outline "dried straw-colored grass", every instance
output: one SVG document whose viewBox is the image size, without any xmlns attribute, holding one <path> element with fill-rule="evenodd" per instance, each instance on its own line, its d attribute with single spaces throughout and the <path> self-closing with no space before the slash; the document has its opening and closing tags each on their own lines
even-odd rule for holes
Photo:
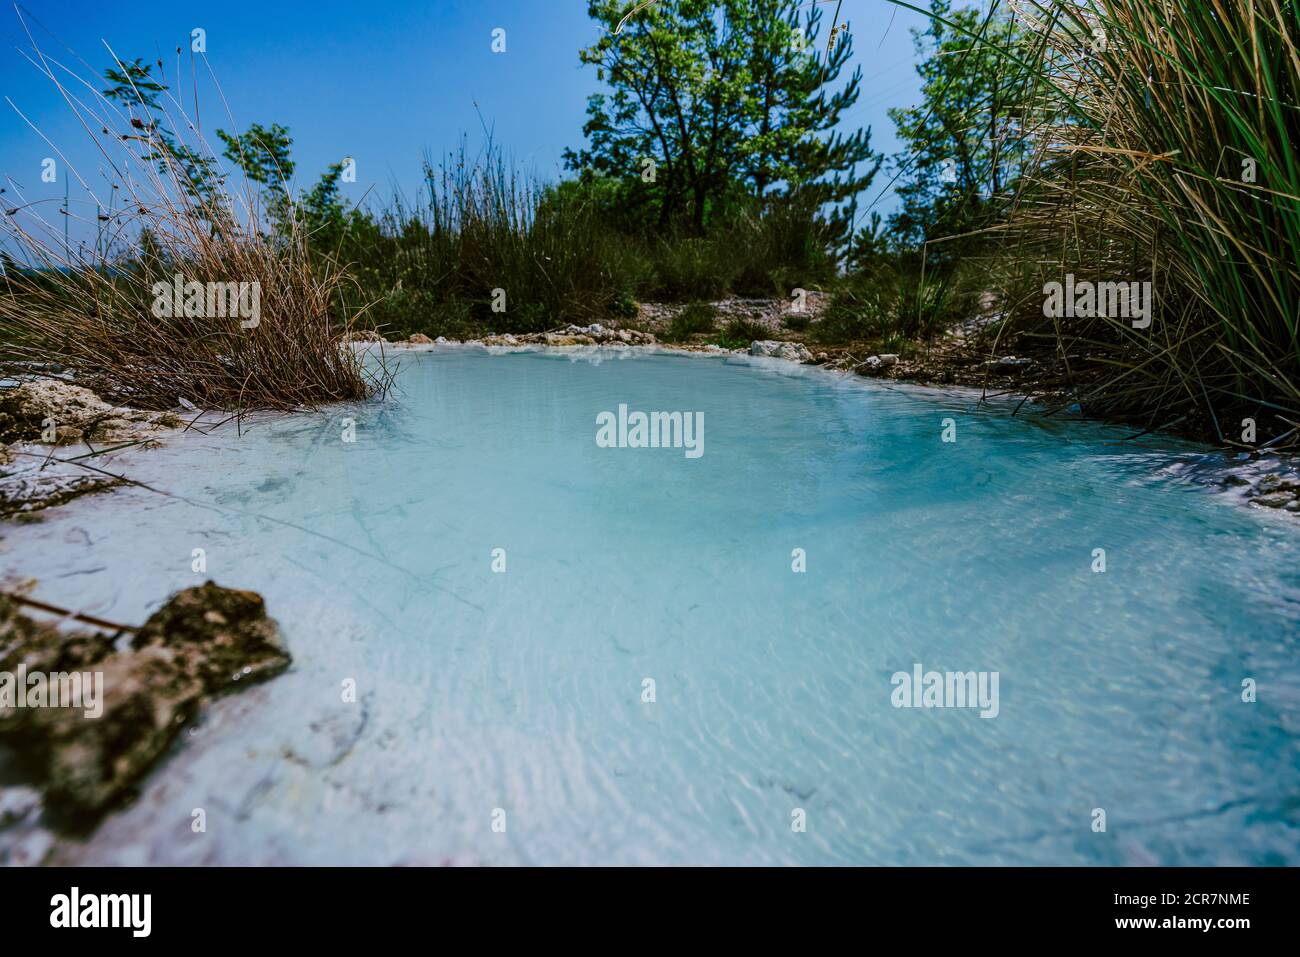
<svg viewBox="0 0 1300 957">
<path fill-rule="evenodd" d="M 143 97 L 124 106 L 105 97 L 89 82 L 34 46 L 29 58 L 53 83 L 98 150 L 99 176 L 87 178 L 50 143 L 71 181 L 88 199 L 52 216 L 47 204 L 28 203 L 12 180 L 3 213 L 5 268 L 0 294 L 0 325 L 9 357 L 66 365 L 102 393 L 142 406 L 171 408 L 182 398 L 201 407 L 229 409 L 290 409 L 372 396 L 387 385 L 387 371 L 367 369 L 357 353 L 338 344 L 357 316 L 333 314 L 343 274 L 308 254 L 306 236 L 289 203 L 288 229 L 265 226 L 258 196 L 247 182 L 236 192 L 225 179 L 212 179 L 207 190 L 192 172 L 195 156 L 216 166 L 216 158 L 196 123 L 170 95 L 152 112 Z M 249 314 L 159 317 L 154 309 L 158 282 L 171 286 L 178 274 L 183 281 L 259 284 L 261 316 L 253 328 Z M 67 248 L 62 214 L 99 235 L 93 250 Z"/>
</svg>

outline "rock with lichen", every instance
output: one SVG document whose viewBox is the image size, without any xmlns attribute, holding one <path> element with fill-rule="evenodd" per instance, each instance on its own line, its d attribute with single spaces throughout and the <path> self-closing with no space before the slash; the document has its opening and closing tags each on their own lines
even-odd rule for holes
<svg viewBox="0 0 1300 957">
<path fill-rule="evenodd" d="M 84 669 L 106 659 L 114 650 L 114 636 L 102 633 L 68 633 L 22 614 L 18 604 L 8 596 L 0 595 L 0 672 L 14 673 L 21 666 L 32 672 L 48 673 Z"/>
<path fill-rule="evenodd" d="M 35 720 L 29 724 L 28 740 L 34 745 L 34 756 L 44 760 L 46 805 L 82 812 L 96 812 L 121 798 L 167 750 L 184 724 L 192 720 L 201 703 L 204 688 L 185 665 L 184 655 L 154 645 L 142 650 L 113 655 L 95 667 L 103 676 L 102 714 L 89 718 L 83 710 L 60 708 L 34 709 Z"/>
<path fill-rule="evenodd" d="M 223 588 L 210 582 L 178 592 L 137 631 L 129 648 L 119 650 L 117 635 L 70 633 L 22 615 L 16 602 L 0 596 L 0 672 L 50 675 L 79 673 L 97 689 L 92 702 L 83 697 L 80 707 L 19 707 L 16 701 L 0 699 L 0 742 L 14 749 L 33 770 L 45 792 L 46 805 L 68 814 L 96 816 L 123 798 L 168 749 L 182 726 L 191 721 L 206 699 L 245 683 L 266 679 L 283 671 L 291 661 L 258 593 Z"/>
<path fill-rule="evenodd" d="M 208 694 L 218 694 L 237 682 L 263 680 L 281 673 L 291 663 L 274 622 L 267 616 L 263 597 L 252 591 L 223 588 L 208 580 L 204 585 L 181 591 L 146 621 L 136 634 L 131 646 L 138 649 L 154 646 L 172 649 L 200 681 Z"/>
</svg>

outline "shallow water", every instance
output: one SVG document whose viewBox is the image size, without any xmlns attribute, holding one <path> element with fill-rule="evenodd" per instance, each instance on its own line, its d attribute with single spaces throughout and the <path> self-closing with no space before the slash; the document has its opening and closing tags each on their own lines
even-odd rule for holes
<svg viewBox="0 0 1300 957">
<path fill-rule="evenodd" d="M 61 859 L 89 863 L 1300 864 L 1300 531 L 1291 518 L 1230 505 L 1164 468 L 1196 450 L 1162 439 L 1120 444 L 1116 430 L 980 411 L 971 397 L 841 378 L 776 362 L 605 352 L 496 355 L 460 348 L 406 357 L 391 401 L 174 437 L 163 450 L 120 454 L 112 465 L 189 501 L 130 488 L 53 511 L 43 524 L 7 528 L 0 570 L 39 579 L 38 596 L 117 620 L 140 620 L 173 591 L 204 579 L 263 592 L 296 660 L 290 673 L 215 704 L 128 809 L 111 816 L 86 845 L 64 844 Z M 623 402 L 634 410 L 703 411 L 706 450 L 598 448 L 595 416 Z M 999 673 L 999 710 L 893 708 L 892 674 L 927 669 Z M 192 549 L 206 549 L 207 577 L 191 572 Z M 1257 681 L 1258 702 L 1241 701 L 1242 679 Z M 193 809 L 206 810 L 207 833 L 191 832 Z M 794 548 L 806 550 L 806 573 L 791 571 Z M 344 680 L 355 679 L 359 701 L 342 701 Z M 1106 832 L 1093 832 L 1094 808 L 1106 810 Z M 495 548 L 505 549 L 506 572 L 492 572 Z M 1095 548 L 1106 549 L 1106 572 L 1093 572 Z M 342 441 L 347 417 L 355 418 L 356 442 Z M 950 416 L 957 441 L 940 441 Z"/>
</svg>

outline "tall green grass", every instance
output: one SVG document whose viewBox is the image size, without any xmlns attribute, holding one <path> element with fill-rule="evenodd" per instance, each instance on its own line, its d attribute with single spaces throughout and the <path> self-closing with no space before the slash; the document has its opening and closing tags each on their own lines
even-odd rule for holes
<svg viewBox="0 0 1300 957">
<path fill-rule="evenodd" d="M 1020 328 L 1049 342 L 1088 409 L 1105 414 L 1199 431 L 1228 443 L 1241 443 L 1243 418 L 1258 419 L 1258 444 L 1294 442 L 1300 415 L 1300 24 L 1295 0 L 1085 0 L 1079 3 L 1021 3 L 1036 43 L 1031 67 L 1038 92 L 1021 119 L 1037 155 L 1016 199 L 1003 247 L 1024 266 L 1012 291 Z M 1156 313 L 1150 329 L 1138 330 L 1122 319 L 1048 320 L 1042 314 L 1042 285 L 1072 271 L 1078 279 L 1152 281 Z"/>
<path fill-rule="evenodd" d="M 476 156 L 464 148 L 441 163 L 426 162 L 424 194 L 413 204 L 397 198 L 377 214 L 352 218 L 340 243 L 317 250 L 354 278 L 354 286 L 340 290 L 344 311 L 363 310 L 368 323 L 389 333 L 464 336 L 490 332 L 532 333 L 568 323 L 634 318 L 640 300 L 687 302 L 715 300 L 730 294 L 786 297 L 794 287 L 815 287 L 833 280 L 835 264 L 822 221 L 806 202 L 790 201 L 759 210 L 740 206 L 716 217 L 702 236 L 672 229 L 664 235 L 645 230 L 619 209 L 617 184 L 569 181 L 555 186 L 524 175 L 492 144 Z"/>
</svg>

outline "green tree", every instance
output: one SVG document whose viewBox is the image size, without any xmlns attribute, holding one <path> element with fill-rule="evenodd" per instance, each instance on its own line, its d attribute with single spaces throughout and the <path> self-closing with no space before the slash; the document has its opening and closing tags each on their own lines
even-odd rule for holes
<svg viewBox="0 0 1300 957">
<path fill-rule="evenodd" d="M 224 155 L 242 170 L 249 180 L 275 190 L 286 192 L 295 168 L 291 155 L 292 140 L 287 127 L 274 123 L 268 128 L 254 122 L 243 134 L 231 134 L 223 130 L 217 130 L 217 136 L 225 144 Z"/>
<path fill-rule="evenodd" d="M 104 78 L 111 85 L 101 92 L 106 99 L 126 106 L 133 113 L 131 123 L 150 148 L 144 159 L 157 162 L 164 173 L 174 173 L 185 192 L 199 204 L 207 204 L 220 180 L 211 156 L 180 141 L 164 123 L 166 113 L 158 99 L 169 87 L 153 77 L 152 69 L 156 64 L 161 70 L 161 60 L 155 64 L 145 63 L 141 57 L 129 63 L 120 62 L 104 71 Z"/>
<path fill-rule="evenodd" d="M 224 156 L 244 173 L 248 180 L 266 188 L 267 211 L 273 226 L 285 233 L 291 228 L 295 212 L 301 212 L 310 233 L 335 242 L 344 228 L 362 213 L 349 209 L 338 193 L 344 164 L 332 164 L 313 188 L 303 194 L 300 205 L 295 206 L 290 185 L 296 167 L 292 157 L 292 139 L 289 129 L 275 122 L 267 126 L 255 123 L 242 133 L 233 134 L 219 128 L 215 133 L 224 146 Z M 132 111 L 132 125 L 151 150 L 145 157 L 174 172 L 188 194 L 198 201 L 206 203 L 221 180 L 213 156 L 180 142 L 165 124 L 166 114 L 158 98 L 169 88 L 153 76 L 153 65 L 138 58 L 128 63 L 120 62 L 103 73 L 109 87 L 102 91 L 106 99 L 122 104 Z"/>
<path fill-rule="evenodd" d="M 311 189 L 302 194 L 298 207 L 313 247 L 324 250 L 338 250 L 351 232 L 356 239 L 356 234 L 371 235 L 375 224 L 365 211 L 349 205 L 339 191 L 347 161 L 341 161 L 330 165 Z"/>
<path fill-rule="evenodd" d="M 628 8 L 627 0 L 588 0 L 589 15 L 608 32 L 580 54 L 582 63 L 597 66 L 597 78 L 609 88 L 588 98 L 587 149 L 566 152 L 567 165 L 588 177 L 610 177 L 628 184 L 626 199 L 645 219 L 661 228 L 682 223 L 700 234 L 715 214 L 747 199 L 762 207 L 800 195 L 835 206 L 836 233 L 843 234 L 853 214 L 853 197 L 868 186 L 880 163 L 869 146 L 869 129 L 845 136 L 836 131 L 844 114 L 859 99 L 861 75 L 858 70 L 841 86 L 837 81 L 851 53 L 851 38 L 842 33 L 827 56 L 817 47 L 822 13 L 814 7 L 801 14 L 799 0 L 662 0 L 636 14 L 614 35 Z"/>
<path fill-rule="evenodd" d="M 893 238 L 902 245 L 913 245 L 938 238 L 958 235 L 986 224 L 1019 171 L 1025 152 L 1017 117 L 1024 95 L 1022 73 L 1002 52 L 1017 45 L 1018 30 L 1014 17 L 995 3 L 986 14 L 972 8 L 952 10 L 952 0 L 931 0 L 929 28 L 911 31 L 920 63 L 916 68 L 922 80 L 922 101 L 915 107 L 888 110 L 905 148 L 894 158 L 901 207 L 888 221 Z"/>
<path fill-rule="evenodd" d="M 242 170 L 248 180 L 265 187 L 267 212 L 273 224 L 281 230 L 287 229 L 291 221 L 292 199 L 289 185 L 295 168 L 291 155 L 292 140 L 288 128 L 273 122 L 269 128 L 254 122 L 245 132 L 232 134 L 220 129 L 215 132 L 224 145 L 224 156 Z"/>
<path fill-rule="evenodd" d="M 138 103 L 152 112 L 161 109 L 157 97 L 168 88 L 154 80 L 151 75 L 152 64 L 145 64 L 141 58 L 136 58 L 132 63 L 119 63 L 120 68 L 110 67 L 105 70 L 104 77 L 112 85 L 102 92 L 107 99 L 128 105 Z"/>
</svg>

